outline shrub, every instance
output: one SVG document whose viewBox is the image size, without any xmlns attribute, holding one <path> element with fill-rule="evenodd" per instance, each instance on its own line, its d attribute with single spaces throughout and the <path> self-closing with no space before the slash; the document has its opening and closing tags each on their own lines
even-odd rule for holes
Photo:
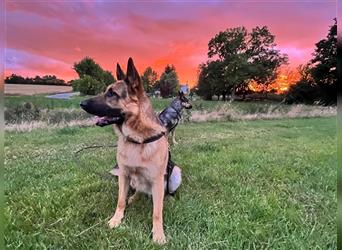
<svg viewBox="0 0 342 250">
<path fill-rule="evenodd" d="M 99 81 L 88 75 L 86 75 L 81 78 L 73 81 L 72 84 L 73 89 L 74 91 L 78 91 L 82 94 L 87 95 L 95 95 L 100 93 L 104 91 L 106 87 L 106 84 L 103 82 Z"/>
<path fill-rule="evenodd" d="M 297 103 L 312 104 L 316 101 L 319 100 L 320 92 L 318 87 L 314 85 L 311 81 L 301 80 L 296 84 L 291 86 L 288 93 L 286 97 L 286 103 L 290 104 Z"/>
<path fill-rule="evenodd" d="M 16 123 L 24 121 L 30 121 L 37 120 L 39 119 L 41 114 L 41 110 L 37 107 L 32 104 L 32 103 L 27 102 L 13 108 L 7 109 L 6 109 L 4 113 L 5 121 L 6 124 L 11 123 Z"/>
</svg>

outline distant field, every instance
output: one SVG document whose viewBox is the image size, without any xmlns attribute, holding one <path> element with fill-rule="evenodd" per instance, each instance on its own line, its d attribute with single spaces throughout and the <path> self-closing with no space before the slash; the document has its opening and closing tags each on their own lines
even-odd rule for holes
<svg viewBox="0 0 342 250">
<path fill-rule="evenodd" d="M 5 84 L 5 95 L 23 95 L 28 96 L 40 94 L 47 94 L 58 93 L 71 92 L 73 87 L 69 86 L 63 86 L 45 85 L 15 84 Z"/>
</svg>

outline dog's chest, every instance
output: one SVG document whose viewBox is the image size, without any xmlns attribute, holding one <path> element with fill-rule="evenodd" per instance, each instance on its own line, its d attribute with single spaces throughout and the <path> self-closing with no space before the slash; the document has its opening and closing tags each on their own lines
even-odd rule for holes
<svg viewBox="0 0 342 250">
<path fill-rule="evenodd" d="M 149 167 L 152 165 L 156 165 L 156 157 L 155 157 L 158 152 L 158 145 L 153 143 L 152 143 L 150 144 L 149 144 L 137 147 L 138 146 L 128 144 L 128 146 L 123 146 L 119 145 L 117 153 L 117 159 L 119 163 L 120 164 L 131 167 Z"/>
<path fill-rule="evenodd" d="M 151 185 L 152 187 L 151 181 L 149 177 L 147 169 L 139 167 L 125 167 L 126 173 L 126 174 L 129 178 L 130 182 L 130 186 L 137 191 L 142 192 L 149 194 L 151 194 Z"/>
</svg>

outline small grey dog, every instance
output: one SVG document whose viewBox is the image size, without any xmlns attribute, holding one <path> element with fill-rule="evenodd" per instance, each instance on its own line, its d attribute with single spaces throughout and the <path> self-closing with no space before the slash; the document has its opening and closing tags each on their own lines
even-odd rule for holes
<svg viewBox="0 0 342 250">
<path fill-rule="evenodd" d="M 192 106 L 188 99 L 187 99 L 182 91 L 179 91 L 177 97 L 173 100 L 171 104 L 160 113 L 158 117 L 163 126 L 167 128 L 169 133 L 171 134 L 173 144 L 177 144 L 176 140 L 175 139 L 175 129 L 177 126 L 181 118 L 181 113 L 183 108 L 187 109 L 191 109 L 193 107 Z"/>
</svg>

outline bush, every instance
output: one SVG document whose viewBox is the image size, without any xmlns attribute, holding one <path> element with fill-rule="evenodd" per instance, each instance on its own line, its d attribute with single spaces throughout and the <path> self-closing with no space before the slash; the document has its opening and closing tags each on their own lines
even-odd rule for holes
<svg viewBox="0 0 342 250">
<path fill-rule="evenodd" d="M 312 104 L 316 101 L 319 100 L 320 93 L 318 86 L 314 85 L 312 81 L 301 80 L 296 84 L 291 86 L 288 93 L 286 97 L 286 103 L 290 104 L 297 103 Z"/>
<path fill-rule="evenodd" d="M 85 112 L 80 109 L 42 109 L 29 102 L 24 103 L 19 105 L 12 108 L 7 108 L 4 113 L 5 119 L 5 124 L 19 124 L 23 122 L 28 122 L 41 121 L 46 122 L 50 124 L 55 124 L 77 120 L 82 120 L 87 119 L 92 117 L 91 115 Z"/>
<path fill-rule="evenodd" d="M 93 58 L 88 57 L 84 57 L 80 62 L 74 63 L 74 69 L 77 73 L 79 75 L 79 79 L 71 81 L 71 83 L 74 91 L 78 91 L 82 94 L 87 95 L 95 95 L 100 93 L 104 91 L 106 87 L 116 81 L 110 71 L 103 70 L 100 65 L 96 63 Z"/>
<path fill-rule="evenodd" d="M 74 91 L 78 91 L 82 94 L 87 95 L 95 95 L 100 93 L 104 91 L 106 87 L 106 84 L 103 82 L 97 80 L 88 75 L 86 75 L 81 78 L 73 81 L 72 82 L 72 86 Z"/>
<path fill-rule="evenodd" d="M 15 107 L 14 108 L 6 109 L 4 113 L 5 121 L 6 124 L 12 123 L 16 123 L 24 121 L 29 121 L 38 120 L 41 114 L 41 113 L 40 109 L 32 104 L 32 103 L 27 102 L 23 104 Z"/>
</svg>

